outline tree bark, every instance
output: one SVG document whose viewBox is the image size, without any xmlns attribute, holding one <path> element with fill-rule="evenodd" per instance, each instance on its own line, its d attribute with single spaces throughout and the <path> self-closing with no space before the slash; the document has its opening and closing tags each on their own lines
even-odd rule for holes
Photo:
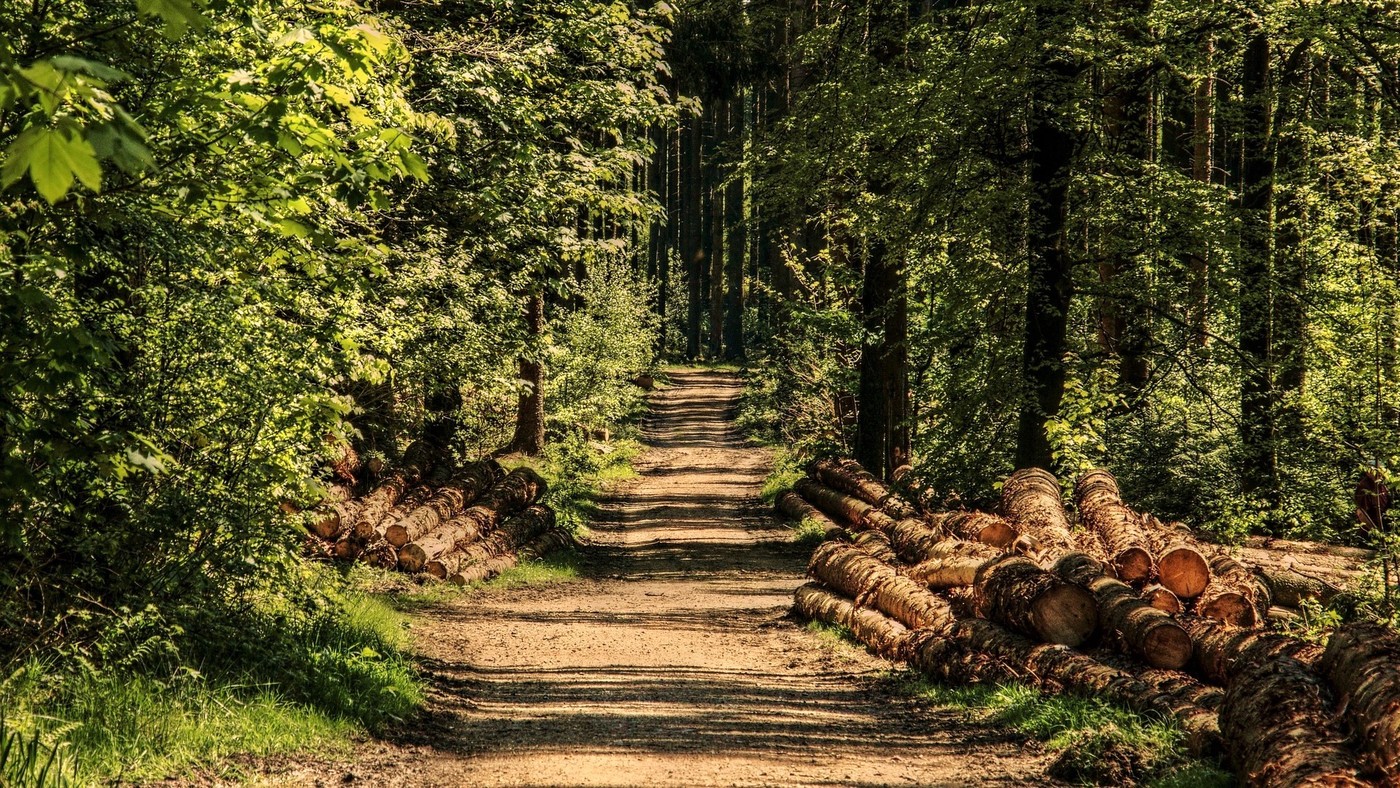
<svg viewBox="0 0 1400 788">
<path fill-rule="evenodd" d="M 781 513 L 797 522 L 812 521 L 822 528 L 827 538 L 833 538 L 846 530 L 841 526 L 833 521 L 794 491 L 790 490 L 784 492 L 778 496 L 775 502 L 775 508 Z"/>
<path fill-rule="evenodd" d="M 1400 641 L 1393 630 L 1375 623 L 1359 622 L 1341 626 L 1332 634 L 1318 667 L 1344 705 L 1347 719 L 1360 741 L 1371 764 L 1388 778 L 1392 785 L 1400 780 L 1400 701 Z"/>
<path fill-rule="evenodd" d="M 915 507 L 894 490 L 868 471 L 858 462 L 853 460 L 822 459 L 813 462 L 809 467 L 809 473 L 828 487 L 851 494 L 897 519 L 916 517 L 918 513 Z"/>
<path fill-rule="evenodd" d="M 1000 511 L 1023 535 L 1036 541 L 1031 551 L 1039 557 L 1054 559 L 1062 555 L 1077 551 L 1077 545 L 1065 512 L 1058 482 L 1052 474 L 1040 468 L 1024 468 L 1013 473 L 1004 483 L 999 507 Z"/>
<path fill-rule="evenodd" d="M 725 199 L 726 251 L 727 255 L 726 288 L 724 300 L 724 358 L 731 361 L 743 359 L 745 355 L 743 330 L 745 279 L 744 261 L 748 243 L 747 229 L 744 218 L 744 177 L 737 167 L 728 186 Z M 729 139 L 736 145 L 743 137 L 743 102 L 737 97 L 730 100 L 729 127 Z"/>
<path fill-rule="evenodd" d="M 542 359 L 545 323 L 543 293 L 535 292 L 526 297 L 525 310 L 525 323 L 528 339 L 528 346 L 518 362 L 521 391 L 518 398 L 517 415 L 514 436 L 504 452 L 537 456 L 543 452 L 545 439 L 544 370 Z"/>
<path fill-rule="evenodd" d="M 399 549 L 399 567 L 410 572 L 421 571 L 427 562 L 451 550 L 455 545 L 468 543 L 495 529 L 501 520 L 533 504 L 547 492 L 547 484 L 528 465 L 511 471 L 506 477 L 492 487 L 472 506 L 431 532 L 415 540 L 405 541 Z M 391 530 L 385 537 L 392 543 L 401 536 Z"/>
<path fill-rule="evenodd" d="M 547 507 L 534 505 L 515 515 L 504 520 L 497 530 L 482 538 L 470 543 L 456 543 L 453 549 L 425 562 L 424 571 L 433 576 L 442 579 L 459 574 L 468 566 L 494 558 L 516 553 L 526 544 L 543 534 L 555 525 L 554 511 Z"/>
<path fill-rule="evenodd" d="M 855 460 L 877 478 L 889 479 L 894 469 L 909 461 L 907 425 L 907 297 L 900 258 L 890 253 L 886 242 L 879 237 L 868 240 L 863 277 L 861 311 L 864 334 L 859 371 L 857 424 L 854 451 Z"/>
<path fill-rule="evenodd" d="M 849 528 L 858 529 L 865 527 L 866 516 L 875 509 L 860 499 L 831 489 L 814 480 L 803 478 L 794 485 L 794 490 L 806 500 L 831 517 Z"/>
<path fill-rule="evenodd" d="M 1056 564 L 1056 570 L 1062 578 L 1088 590 L 1096 600 L 1103 629 L 1116 635 L 1121 639 L 1126 651 L 1140 658 L 1153 667 L 1165 669 L 1180 669 L 1189 662 L 1192 652 L 1191 637 L 1171 616 L 1143 601 L 1130 586 L 1104 575 L 1100 563 L 1081 552 L 1063 556 Z"/>
<path fill-rule="evenodd" d="M 685 330 L 686 342 L 686 357 L 693 360 L 700 356 L 702 303 L 701 272 L 704 256 L 702 245 L 703 203 L 703 184 L 701 155 L 703 122 L 701 116 L 685 115 L 681 129 L 682 163 L 679 178 L 681 189 L 680 252 L 686 280 L 687 306 Z"/>
<path fill-rule="evenodd" d="M 1094 470 L 1082 475 L 1075 487 L 1075 503 L 1082 523 L 1101 537 L 1106 548 L 1106 552 L 1118 578 L 1127 583 L 1137 583 L 1149 579 L 1156 569 L 1146 534 L 1140 523 L 1140 517 L 1122 502 L 1116 480 L 1107 471 Z"/>
</svg>

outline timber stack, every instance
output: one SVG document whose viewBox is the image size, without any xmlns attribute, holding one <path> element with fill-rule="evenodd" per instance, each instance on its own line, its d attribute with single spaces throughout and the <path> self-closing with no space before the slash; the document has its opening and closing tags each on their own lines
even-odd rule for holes
<svg viewBox="0 0 1400 788">
<path fill-rule="evenodd" d="M 360 465 L 350 450 L 336 460 L 328 499 L 308 515 L 307 553 L 314 557 L 347 562 L 360 561 L 379 567 L 446 580 L 461 585 L 488 580 L 524 558 L 536 557 L 573 545 L 573 537 L 557 525 L 553 511 L 542 503 L 548 484 L 526 465 L 507 472 L 495 459 L 478 460 L 456 468 L 433 462 L 429 447 L 417 441 L 404 452 L 402 462 L 386 472 L 374 473 Z"/>
<path fill-rule="evenodd" d="M 1255 563 L 1197 536 L 1182 523 L 1165 523 L 1124 503 L 1114 476 L 1102 469 L 1085 473 L 1073 488 L 1073 518 L 1058 479 L 1042 469 L 1021 469 L 1006 479 L 997 511 L 936 511 L 938 497 L 926 490 L 888 487 L 851 460 L 825 459 L 808 466 L 808 475 L 777 500 L 778 511 L 794 519 L 816 521 L 828 535 L 808 564 L 811 582 L 796 591 L 794 609 L 802 617 L 842 625 L 874 652 L 948 682 L 1022 681 L 1047 691 L 1099 696 L 1179 723 L 1193 753 L 1226 756 L 1246 785 L 1400 785 L 1400 636 L 1379 624 L 1352 624 L 1338 628 L 1324 646 L 1269 628 L 1277 622 L 1298 620 L 1301 606 L 1327 603 L 1340 593 L 1341 571 L 1315 577 L 1302 563 Z"/>
</svg>

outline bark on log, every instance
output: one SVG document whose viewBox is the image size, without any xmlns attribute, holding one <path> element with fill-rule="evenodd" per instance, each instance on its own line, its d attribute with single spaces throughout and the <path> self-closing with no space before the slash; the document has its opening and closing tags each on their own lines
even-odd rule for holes
<svg viewBox="0 0 1400 788">
<path fill-rule="evenodd" d="M 1236 549 L 1240 562 L 1257 570 L 1274 571 L 1295 571 L 1342 590 L 1355 587 L 1359 578 L 1365 574 L 1365 564 L 1348 558 L 1310 553 L 1289 554 L 1283 552 L 1245 546 Z"/>
<path fill-rule="evenodd" d="M 872 609 L 858 606 L 851 600 L 826 589 L 816 583 L 808 583 L 798 588 L 794 594 L 794 610 L 803 618 L 837 624 L 846 627 L 861 642 L 876 653 L 891 659 L 901 659 L 909 638 L 909 631 L 903 624 Z"/>
<path fill-rule="evenodd" d="M 856 533 L 851 541 L 854 546 L 871 556 L 883 562 L 892 564 L 898 562 L 898 557 L 891 544 L 889 537 L 882 532 L 875 530 L 864 530 Z"/>
<path fill-rule="evenodd" d="M 981 543 L 1005 550 L 1013 549 L 1019 535 L 1014 526 L 1003 517 L 981 512 L 952 512 L 936 516 L 931 520 L 941 529 L 962 540 Z"/>
<path fill-rule="evenodd" d="M 1182 600 L 1194 599 L 1204 591 L 1210 582 L 1210 571 L 1205 551 L 1186 526 L 1180 522 L 1164 523 L 1148 514 L 1143 521 L 1145 532 L 1156 560 L 1159 582 Z"/>
<path fill-rule="evenodd" d="M 1268 569 L 1256 568 L 1255 573 L 1258 578 L 1268 589 L 1272 604 L 1295 608 L 1301 607 L 1304 600 L 1313 600 L 1325 605 L 1341 593 L 1342 589 L 1319 578 L 1310 576 L 1291 569 Z"/>
<path fill-rule="evenodd" d="M 514 470 L 484 494 L 477 502 L 430 533 L 399 547 L 399 568 L 413 573 L 422 570 L 428 562 L 450 551 L 457 545 L 464 545 L 479 539 L 496 528 L 501 521 L 533 504 L 546 490 L 545 482 L 530 468 L 522 467 Z M 385 537 L 390 537 L 394 531 L 392 527 Z"/>
<path fill-rule="evenodd" d="M 500 556 L 518 552 L 522 547 L 543 534 L 555 525 L 554 511 L 547 507 L 536 505 L 502 522 L 499 528 L 483 538 L 467 544 L 456 543 L 453 549 L 425 562 L 424 571 L 441 579 L 457 574 L 466 566 Z"/>
<path fill-rule="evenodd" d="M 484 499 L 489 490 L 502 483 L 503 471 L 493 459 L 469 464 L 449 482 L 438 489 L 428 500 L 396 522 L 386 527 L 384 534 L 387 541 L 396 547 L 401 547 L 430 533 L 455 516 L 465 511 L 467 506 L 480 499 Z"/>
<path fill-rule="evenodd" d="M 1157 584 L 1145 586 L 1140 595 L 1143 601 L 1153 607 L 1170 615 L 1176 615 L 1182 613 L 1184 608 L 1179 598 L 1163 585 Z"/>
<path fill-rule="evenodd" d="M 1116 480 L 1107 471 L 1099 469 L 1087 472 L 1076 483 L 1074 495 L 1081 522 L 1100 537 L 1105 545 L 1106 555 L 1112 564 L 1119 579 L 1127 583 L 1143 582 L 1150 578 L 1156 569 L 1148 539 L 1137 514 L 1123 503 Z"/>
<path fill-rule="evenodd" d="M 565 531 L 556 528 L 549 530 L 529 543 L 518 552 L 494 557 L 462 567 L 458 572 L 448 577 L 449 582 L 461 586 L 487 581 L 516 566 L 523 560 L 540 557 L 575 544 L 573 538 Z"/>
<path fill-rule="evenodd" d="M 832 489 L 812 479 L 804 478 L 795 483 L 794 489 L 799 495 L 834 520 L 849 528 L 861 528 L 867 516 L 874 509 L 871 505 L 855 497 Z"/>
<path fill-rule="evenodd" d="M 1282 551 L 1292 554 L 1308 554 L 1338 557 L 1363 563 L 1374 559 L 1376 554 L 1375 550 L 1315 542 L 1289 540 L 1260 536 L 1246 537 L 1245 545 L 1252 548 Z"/>
<path fill-rule="evenodd" d="M 1400 784 L 1400 639 L 1394 631 L 1376 623 L 1359 622 L 1342 626 L 1334 632 L 1318 665 L 1319 671 L 1327 680 L 1344 706 L 1347 719 L 1362 745 L 1368 761 L 1385 776 L 1390 785 Z"/>
<path fill-rule="evenodd" d="M 856 460 L 827 458 L 814 461 L 808 469 L 810 475 L 828 487 L 854 496 L 897 519 L 917 516 L 918 512 L 911 503 L 867 471 Z"/>
<path fill-rule="evenodd" d="M 788 490 L 779 495 L 775 502 L 775 507 L 780 513 L 797 522 L 811 521 L 821 527 L 827 538 L 832 538 L 845 530 L 842 526 L 836 523 L 794 491 Z"/>
<path fill-rule="evenodd" d="M 1196 601 L 1194 611 L 1197 615 L 1245 628 L 1257 627 L 1265 620 L 1269 603 L 1267 591 L 1259 580 L 1248 570 L 1222 552 L 1210 557 L 1211 581 Z"/>
<path fill-rule="evenodd" d="M 1116 633 L 1128 651 L 1156 668 L 1180 669 L 1189 662 L 1192 652 L 1191 636 L 1169 615 L 1144 602 L 1130 586 L 1103 574 L 1101 564 L 1091 557 L 1082 553 L 1074 553 L 1063 557 L 1056 565 L 1056 572 L 1066 580 L 1088 590 L 1097 602 L 1103 630 Z"/>
<path fill-rule="evenodd" d="M 940 507 L 940 497 L 935 490 L 913 476 L 913 468 L 908 465 L 902 465 L 894 470 L 891 476 L 898 490 L 925 515 L 931 514 Z"/>
<path fill-rule="evenodd" d="M 911 579 L 898 574 L 892 567 L 851 546 L 829 541 L 815 549 L 809 564 L 808 573 L 826 586 L 864 605 L 870 605 L 912 628 L 947 628 L 956 618 L 948 602 Z"/>
<path fill-rule="evenodd" d="M 1037 556 L 1053 559 L 1076 550 L 1075 540 L 1066 515 L 1058 482 L 1053 475 L 1040 468 L 1025 468 L 1015 472 L 1004 482 L 1000 504 L 1000 514 L 1008 519 L 1020 532 L 1033 538 L 1036 542 Z"/>
<path fill-rule="evenodd" d="M 1232 762 L 1243 783 L 1250 786 L 1368 786 L 1376 783 L 1362 777 L 1362 768 L 1357 756 L 1342 744 L 1345 738 L 1329 711 L 1330 699 L 1321 681 L 1296 659 L 1281 655 L 1241 666 L 1230 682 L 1220 713 L 1220 726 Z"/>
<path fill-rule="evenodd" d="M 377 521 L 360 518 L 350 533 L 341 537 L 336 544 L 336 555 L 344 560 L 354 559 L 369 546 L 378 541 L 383 541 L 387 529 L 425 503 L 432 497 L 434 491 L 429 485 L 418 485 L 407 491 L 397 504 Z"/>
<path fill-rule="evenodd" d="M 1190 635 L 1193 647 L 1191 672 L 1208 682 L 1224 687 L 1244 665 L 1259 663 L 1280 655 L 1290 657 L 1309 667 L 1317 663 L 1323 652 L 1322 647 L 1294 637 L 1257 630 L 1243 630 L 1224 625 L 1219 622 L 1197 616 L 1182 616 L 1178 620 Z"/>
</svg>

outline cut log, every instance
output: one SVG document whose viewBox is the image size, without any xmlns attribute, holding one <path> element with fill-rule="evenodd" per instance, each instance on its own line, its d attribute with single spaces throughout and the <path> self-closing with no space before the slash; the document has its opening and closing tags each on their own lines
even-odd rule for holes
<svg viewBox="0 0 1400 788">
<path fill-rule="evenodd" d="M 1076 550 L 1075 540 L 1066 515 L 1058 482 L 1052 474 L 1040 468 L 1028 468 L 1015 471 L 1004 483 L 1000 503 L 1000 514 L 1005 517 L 1022 533 L 1035 539 L 1038 557 L 1053 559 Z"/>
<path fill-rule="evenodd" d="M 1066 580 L 1089 591 L 1097 603 L 1101 624 L 1106 631 L 1116 633 L 1129 653 L 1139 657 L 1153 667 L 1167 669 L 1180 669 L 1189 662 L 1192 652 L 1191 636 L 1169 615 L 1144 602 L 1130 586 L 1103 574 L 1102 565 L 1095 559 L 1083 553 L 1073 553 L 1063 557 L 1056 565 L 1056 572 Z"/>
<path fill-rule="evenodd" d="M 1317 663 L 1324 651 L 1321 646 L 1290 636 L 1256 630 L 1243 630 L 1224 625 L 1217 621 L 1196 616 L 1182 616 L 1178 620 L 1191 636 L 1193 651 L 1191 672 L 1208 682 L 1224 687 L 1243 665 L 1263 662 L 1280 655 L 1290 657 L 1309 667 Z"/>
<path fill-rule="evenodd" d="M 390 526 L 407 516 L 430 500 L 435 492 L 429 485 L 417 485 L 406 492 L 400 500 L 377 521 L 366 518 L 359 518 L 348 536 L 352 539 L 359 541 L 361 547 L 377 539 L 382 539 Z"/>
<path fill-rule="evenodd" d="M 1329 710 L 1332 702 L 1322 682 L 1297 660 L 1280 654 L 1271 658 L 1241 666 L 1229 684 L 1220 713 L 1220 726 L 1231 760 L 1242 783 L 1252 786 L 1374 786 L 1375 782 L 1362 778 L 1361 762 L 1343 743 L 1345 738 Z"/>
<path fill-rule="evenodd" d="M 837 624 L 851 631 L 854 637 L 876 653 L 891 659 L 899 659 L 903 653 L 909 637 L 909 630 L 901 623 L 872 609 L 857 606 L 849 599 L 828 590 L 815 583 L 808 583 L 798 588 L 794 595 L 794 611 L 805 619 Z"/>
<path fill-rule="evenodd" d="M 421 505 L 385 529 L 384 537 L 391 544 L 400 547 L 426 536 L 457 515 L 465 511 L 467 506 L 485 497 L 498 486 L 505 483 L 500 466 L 493 459 L 469 464 L 450 481 L 441 487 Z M 488 503 L 482 499 L 481 504 Z"/>
<path fill-rule="evenodd" d="M 1211 581 L 1195 602 L 1194 612 L 1198 615 L 1232 625 L 1247 628 L 1258 626 L 1265 620 L 1269 603 L 1267 591 L 1254 575 L 1227 555 L 1220 553 L 1210 557 Z"/>
<path fill-rule="evenodd" d="M 917 516 L 918 512 L 912 504 L 865 469 L 856 460 L 827 458 L 814 461 L 807 469 L 810 475 L 828 487 L 854 496 L 897 519 Z"/>
<path fill-rule="evenodd" d="M 1004 518 L 995 515 L 979 512 L 954 512 L 936 516 L 932 521 L 941 529 L 962 540 L 986 544 L 1004 550 L 1013 549 L 1019 534 L 1013 525 Z"/>
<path fill-rule="evenodd" d="M 1179 598 L 1167 588 L 1159 584 L 1145 586 L 1140 595 L 1143 601 L 1153 607 L 1170 615 L 1182 614 L 1184 608 Z"/>
<path fill-rule="evenodd" d="M 803 498 L 835 521 L 849 528 L 861 528 L 867 516 L 874 509 L 871 505 L 855 497 L 830 488 L 814 480 L 804 478 L 795 483 L 794 490 Z"/>
<path fill-rule="evenodd" d="M 827 538 L 834 538 L 844 531 L 843 527 L 833 521 L 793 490 L 789 490 L 780 494 L 775 501 L 775 508 L 782 514 L 799 523 L 809 521 L 817 524 L 823 531 Z"/>
<path fill-rule="evenodd" d="M 1288 540 L 1261 536 L 1246 537 L 1245 545 L 1252 548 L 1265 549 L 1276 551 L 1283 551 L 1290 554 L 1311 554 L 1338 557 L 1362 563 L 1375 559 L 1376 550 L 1315 542 Z"/>
<path fill-rule="evenodd" d="M 955 617 L 948 602 L 911 579 L 900 575 L 890 566 L 849 545 L 829 541 L 814 550 L 807 573 L 828 587 L 863 604 L 871 605 L 909 627 L 918 628 L 945 628 L 951 625 Z"/>
<path fill-rule="evenodd" d="M 856 533 L 851 541 L 853 545 L 867 554 L 885 563 L 896 563 L 898 558 L 890 542 L 890 538 L 882 532 L 875 530 L 864 530 Z"/>
<path fill-rule="evenodd" d="M 523 560 L 542 557 L 551 553 L 575 545 L 574 539 L 567 532 L 554 527 L 533 540 L 517 553 L 497 556 L 462 567 L 458 572 L 449 576 L 448 580 L 456 585 L 462 586 L 487 581 L 516 566 Z"/>
<path fill-rule="evenodd" d="M 1362 745 L 1368 761 L 1387 778 L 1390 784 L 1400 784 L 1400 640 L 1394 631 L 1376 623 L 1358 622 L 1341 626 L 1332 634 L 1318 667 L 1344 706 L 1347 719 Z"/>
<path fill-rule="evenodd" d="M 523 510 L 544 494 L 546 487 L 544 480 L 529 467 L 521 467 L 514 470 L 494 486 L 474 504 L 433 531 L 402 545 L 399 549 L 398 563 L 401 569 L 411 572 L 421 571 L 428 562 L 450 551 L 455 547 L 473 542 L 495 529 L 503 519 Z M 393 544 L 393 526 L 385 535 Z"/>
<path fill-rule="evenodd" d="M 441 579 L 460 573 L 463 567 L 492 558 L 518 552 L 522 547 L 555 526 L 555 516 L 553 511 L 547 507 L 535 505 L 501 523 L 498 529 L 481 539 L 467 544 L 455 543 L 453 549 L 425 562 L 424 571 Z"/>
<path fill-rule="evenodd" d="M 1256 568 L 1255 573 L 1258 578 L 1267 587 L 1272 604 L 1295 608 L 1300 608 L 1305 600 L 1312 600 L 1325 605 L 1342 592 L 1340 588 L 1319 578 L 1310 576 L 1291 569 L 1264 569 Z"/>
<path fill-rule="evenodd" d="M 1155 565 L 1147 537 L 1137 514 L 1123 503 L 1117 483 L 1113 476 L 1104 469 L 1087 471 L 1076 483 L 1074 495 L 1081 522 L 1102 539 L 1108 560 L 1114 566 L 1117 577 L 1125 583 L 1138 583 L 1148 580 L 1155 572 Z"/>
<path fill-rule="evenodd" d="M 1183 600 L 1194 599 L 1206 589 L 1210 580 L 1210 571 L 1205 551 L 1186 526 L 1178 522 L 1164 523 L 1148 514 L 1143 520 L 1143 528 L 1156 559 L 1159 583 Z"/>
</svg>

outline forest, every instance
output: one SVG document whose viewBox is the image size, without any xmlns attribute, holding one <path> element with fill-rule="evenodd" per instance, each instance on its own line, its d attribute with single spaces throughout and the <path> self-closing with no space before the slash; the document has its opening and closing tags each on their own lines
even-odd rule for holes
<svg viewBox="0 0 1400 788">
<path fill-rule="evenodd" d="M 425 706 L 424 671 L 401 622 L 441 584 L 385 570 L 407 566 L 469 587 L 554 551 L 589 569 L 589 528 L 611 479 L 637 473 L 650 401 L 674 388 L 665 370 L 697 365 L 742 376 L 735 417 L 747 444 L 771 450 L 779 507 L 841 540 L 881 530 L 904 560 L 894 527 L 910 519 L 975 544 L 945 513 L 995 510 L 1015 533 L 1036 535 L 1022 562 L 1090 589 L 1101 575 L 1046 568 L 1065 554 L 1122 554 L 1094 518 L 1138 523 L 1156 582 L 1161 523 L 1180 523 L 1200 551 L 1303 543 L 1350 557 L 1346 592 L 1255 613 L 1303 643 L 1337 643 L 1350 623 L 1394 637 L 1397 541 L 1387 519 L 1389 473 L 1400 464 L 1400 12 L 1384 0 L 673 0 L 324 0 L 37 0 L 0 4 L 0 785 L 146 783 L 243 755 L 294 752 L 389 729 Z M 798 589 L 797 609 L 947 683 L 1007 680 L 929 647 L 861 616 L 873 592 L 841 575 L 870 557 L 805 544 L 819 587 Z M 1226 757 L 1244 784 L 1286 784 L 1228 746 L 1241 740 L 1225 725 Z M 911 633 L 955 621 L 926 581 Z M 1037 532 L 1062 499 L 1075 501 L 1074 539 Z M 1045 472 L 1055 501 L 1017 520 L 1034 473 Z M 1092 688 L 1137 713 L 1171 719 L 1158 700 Z M 1400 676 L 1391 669 L 1382 723 L 1399 729 Z M 978 611 L 976 616 L 1046 643 L 1079 645 Z M 1112 495 L 1083 497 L 1092 469 L 1111 470 Z M 1393 780 L 1397 739 L 1367 767 Z M 1228 685 L 1245 667 L 1184 679 Z M 994 658 L 1044 667 L 1011 646 Z M 1188 650 L 1213 636 L 1183 623 Z M 996 554 L 973 544 L 977 578 Z"/>
</svg>

